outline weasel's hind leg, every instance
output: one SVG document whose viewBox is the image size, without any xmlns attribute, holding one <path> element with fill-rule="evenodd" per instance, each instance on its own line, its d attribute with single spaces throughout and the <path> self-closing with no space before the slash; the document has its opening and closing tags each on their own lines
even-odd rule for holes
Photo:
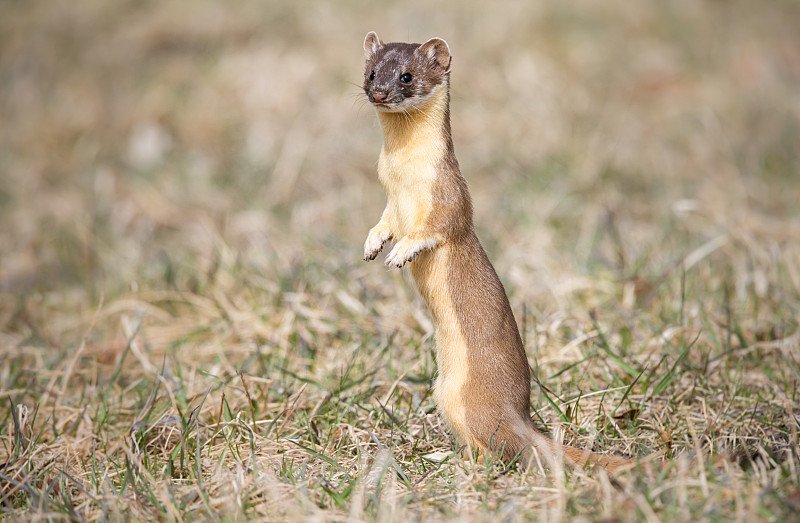
<svg viewBox="0 0 800 523">
<path fill-rule="evenodd" d="M 530 441 L 527 428 L 521 423 L 502 418 L 498 420 L 496 417 L 485 417 L 481 419 L 473 415 L 468 421 L 470 433 L 470 439 L 479 450 L 484 459 L 499 460 L 507 464 L 511 463 L 515 458 L 523 458 L 527 455 L 524 450 L 529 447 Z"/>
</svg>

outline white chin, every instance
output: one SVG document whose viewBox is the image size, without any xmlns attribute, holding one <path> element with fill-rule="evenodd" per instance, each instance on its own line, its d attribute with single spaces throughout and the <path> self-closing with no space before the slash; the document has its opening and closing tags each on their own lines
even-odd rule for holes
<svg viewBox="0 0 800 523">
<path fill-rule="evenodd" d="M 388 104 L 373 104 L 377 111 L 381 112 L 390 113 L 408 112 L 412 110 L 419 109 L 426 105 L 441 89 L 446 88 L 446 84 L 439 84 L 429 93 L 423 96 L 410 97 L 400 102 Z"/>
<path fill-rule="evenodd" d="M 384 105 L 386 104 L 380 105 L 374 104 L 375 109 L 379 112 L 391 113 L 398 112 L 402 112 L 404 109 L 404 103 L 394 103 L 396 104 Z"/>
</svg>

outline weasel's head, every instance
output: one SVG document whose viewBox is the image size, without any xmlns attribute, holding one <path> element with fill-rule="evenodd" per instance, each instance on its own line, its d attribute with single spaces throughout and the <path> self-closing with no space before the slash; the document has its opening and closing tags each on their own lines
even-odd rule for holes
<svg viewBox="0 0 800 523">
<path fill-rule="evenodd" d="M 448 44 L 440 38 L 433 38 L 422 44 L 398 43 L 382 43 L 375 32 L 369 32 L 364 40 L 365 66 L 363 87 L 368 99 L 378 111 L 391 112 L 403 112 L 423 106 L 437 90 L 448 88 L 451 57 Z"/>
</svg>

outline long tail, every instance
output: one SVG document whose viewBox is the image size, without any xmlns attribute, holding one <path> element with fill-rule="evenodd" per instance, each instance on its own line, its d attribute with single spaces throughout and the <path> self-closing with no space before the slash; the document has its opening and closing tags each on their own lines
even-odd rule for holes
<svg viewBox="0 0 800 523">
<path fill-rule="evenodd" d="M 540 433 L 530 422 L 528 440 L 532 443 L 526 448 L 530 451 L 523 453 L 523 458 L 529 467 L 543 460 L 547 463 L 557 460 L 562 460 L 559 456 L 563 455 L 563 460 L 568 464 L 576 468 L 589 469 L 603 468 L 610 473 L 620 472 L 631 468 L 635 465 L 634 461 L 623 457 L 610 455 L 603 455 L 567 446 L 562 446 Z"/>
</svg>

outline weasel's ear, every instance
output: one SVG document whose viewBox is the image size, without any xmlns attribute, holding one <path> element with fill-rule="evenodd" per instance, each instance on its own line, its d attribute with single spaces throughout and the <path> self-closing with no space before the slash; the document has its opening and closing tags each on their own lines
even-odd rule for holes
<svg viewBox="0 0 800 523">
<path fill-rule="evenodd" d="M 383 45 L 379 39 L 378 35 L 374 31 L 370 31 L 366 36 L 364 42 L 364 47 L 365 59 L 368 60 L 377 52 L 379 48 Z"/>
<path fill-rule="evenodd" d="M 424 56 L 429 60 L 437 62 L 446 72 L 449 72 L 451 59 L 451 56 L 449 47 L 445 40 L 438 38 L 432 38 L 421 45 L 415 50 L 415 54 Z"/>
</svg>

